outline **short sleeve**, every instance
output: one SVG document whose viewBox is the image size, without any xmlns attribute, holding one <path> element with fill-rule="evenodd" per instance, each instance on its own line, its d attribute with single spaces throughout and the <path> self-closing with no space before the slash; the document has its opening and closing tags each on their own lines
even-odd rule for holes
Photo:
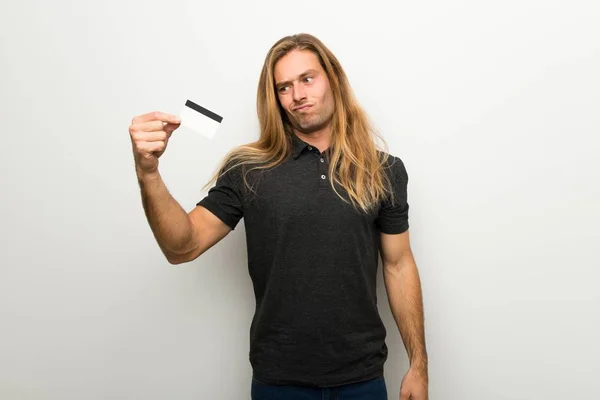
<svg viewBox="0 0 600 400">
<path fill-rule="evenodd" d="M 394 195 L 393 204 L 389 196 L 381 204 L 376 221 L 377 228 L 383 233 L 390 234 L 397 234 L 402 233 L 409 229 L 408 217 L 409 205 L 407 201 L 407 197 L 408 175 L 403 162 L 400 158 L 390 155 L 389 159 L 391 164 L 385 170 L 388 174 Z"/>
<path fill-rule="evenodd" d="M 243 216 L 244 192 L 244 184 L 241 172 L 241 167 L 238 166 L 222 174 L 217 180 L 215 185 L 209 191 L 206 197 L 196 204 L 203 206 L 234 230 L 237 225 Z"/>
</svg>

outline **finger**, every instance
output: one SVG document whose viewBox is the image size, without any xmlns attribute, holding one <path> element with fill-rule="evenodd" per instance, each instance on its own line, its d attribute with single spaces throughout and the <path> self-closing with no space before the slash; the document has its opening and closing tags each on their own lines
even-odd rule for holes
<svg viewBox="0 0 600 400">
<path fill-rule="evenodd" d="M 147 132 L 134 136 L 134 140 L 136 140 L 142 142 L 150 142 L 163 141 L 167 139 L 168 139 L 169 135 L 167 132 L 163 131 L 153 131 L 151 132 Z"/>
<path fill-rule="evenodd" d="M 172 123 L 179 123 L 181 122 L 179 117 L 174 115 L 158 111 L 153 112 L 137 116 L 133 119 L 132 123 L 142 123 L 155 120 Z"/>
<path fill-rule="evenodd" d="M 162 131 L 164 127 L 164 123 L 160 121 L 156 120 L 152 120 L 154 121 L 150 121 L 133 124 L 131 127 L 131 130 L 136 131 L 143 132 L 147 132 Z"/>
<path fill-rule="evenodd" d="M 160 152 L 164 150 L 166 145 L 164 142 L 160 141 L 153 141 L 155 142 L 150 142 L 146 143 L 140 147 L 140 151 L 143 153 L 151 153 Z"/>
<path fill-rule="evenodd" d="M 181 124 L 167 123 L 163 123 L 164 125 L 163 130 L 166 131 L 169 136 L 173 133 L 172 132 L 179 128 Z"/>
</svg>

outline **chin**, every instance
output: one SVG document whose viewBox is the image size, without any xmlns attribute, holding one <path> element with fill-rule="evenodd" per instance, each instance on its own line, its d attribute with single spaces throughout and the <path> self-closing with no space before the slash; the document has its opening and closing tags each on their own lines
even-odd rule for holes
<svg viewBox="0 0 600 400">
<path fill-rule="evenodd" d="M 310 134 L 317 131 L 321 130 L 323 127 L 323 125 L 319 124 L 320 125 L 301 126 L 300 125 L 297 129 L 301 132 L 305 134 Z"/>
</svg>

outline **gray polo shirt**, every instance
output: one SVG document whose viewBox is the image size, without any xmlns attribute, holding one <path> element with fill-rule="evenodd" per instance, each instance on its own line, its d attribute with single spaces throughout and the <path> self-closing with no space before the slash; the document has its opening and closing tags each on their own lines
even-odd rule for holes
<svg viewBox="0 0 600 400">
<path fill-rule="evenodd" d="M 388 200 L 382 201 L 378 209 L 368 214 L 360 212 L 341 200 L 329 184 L 327 151 L 321 152 L 292 134 L 293 150 L 292 156 L 278 166 L 262 172 L 252 171 L 246 175 L 255 192 L 246 190 L 242 178 L 244 168 L 238 167 L 221 176 L 198 205 L 204 206 L 234 230 L 243 216 L 245 226 L 249 272 L 254 288 L 256 307 L 250 330 L 250 345 L 249 358 L 255 380 L 274 385 L 303 385 L 325 387 L 354 383 L 382 376 L 388 350 L 385 342 L 386 330 L 377 309 L 376 285 L 380 232 L 392 234 L 401 233 L 408 229 L 407 172 L 399 157 L 391 156 L 386 172 L 390 175 L 396 198 L 394 206 Z M 338 192 L 348 198 L 343 188 L 336 186 Z"/>
</svg>

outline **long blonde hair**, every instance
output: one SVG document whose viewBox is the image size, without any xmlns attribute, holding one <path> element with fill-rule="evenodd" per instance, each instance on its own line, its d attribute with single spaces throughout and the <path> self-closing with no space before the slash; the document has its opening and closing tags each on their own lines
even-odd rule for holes
<svg viewBox="0 0 600 400">
<path fill-rule="evenodd" d="M 330 159 L 329 174 L 333 190 L 343 201 L 348 202 L 335 188 L 336 183 L 346 191 L 353 206 L 365 212 L 373 211 L 379 202 L 389 194 L 393 198 L 390 181 L 383 169 L 389 158 L 388 152 L 378 150 L 376 140 L 381 139 L 387 151 L 387 144 L 383 138 L 372 126 L 365 112 L 356 100 L 345 73 L 339 61 L 329 49 L 318 39 L 312 35 L 303 33 L 284 37 L 275 43 L 267 54 L 260 77 L 257 94 L 257 111 L 261 135 L 257 141 L 236 147 L 228 152 L 210 180 L 201 190 L 204 190 L 222 174 L 241 165 L 254 165 L 243 175 L 245 186 L 252 190 L 245 175 L 252 170 L 268 169 L 276 166 L 290 156 L 293 150 L 293 129 L 278 100 L 275 84 L 274 65 L 291 50 L 309 50 L 316 54 L 329 80 L 334 100 L 334 113 L 331 124 L 331 140 L 329 150 Z"/>
</svg>

